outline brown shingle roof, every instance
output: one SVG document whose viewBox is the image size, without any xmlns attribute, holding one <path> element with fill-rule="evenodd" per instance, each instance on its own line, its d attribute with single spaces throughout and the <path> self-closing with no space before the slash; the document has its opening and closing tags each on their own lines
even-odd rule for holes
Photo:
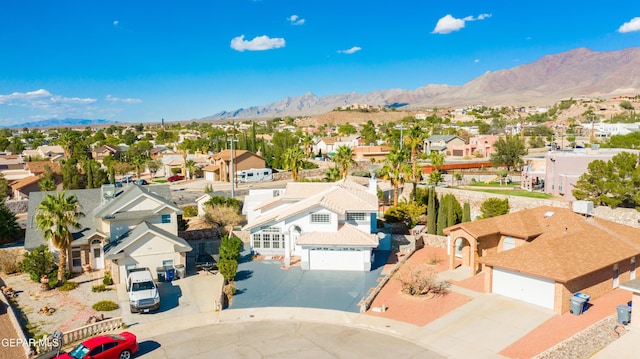
<svg viewBox="0 0 640 359">
<path fill-rule="evenodd" d="M 546 206 L 479 221 L 466 223 L 447 228 L 449 233 L 453 227 L 462 228 L 477 238 L 493 233 L 497 233 L 523 238 L 535 237 L 531 242 L 506 251 L 492 254 L 479 258 L 479 262 L 494 267 L 503 268 L 527 274 L 548 278 L 563 283 L 625 260 L 640 254 L 640 229 L 634 228 L 597 218 L 586 218 L 567 209 Z"/>
<path fill-rule="evenodd" d="M 12 184 L 11 183 L 11 188 L 15 190 L 19 190 L 31 184 L 38 182 L 41 179 L 37 176 L 28 176 L 17 181 Z"/>
<path fill-rule="evenodd" d="M 60 165 L 58 162 L 42 161 L 37 161 L 33 162 L 27 162 L 26 165 L 26 169 L 30 171 L 33 175 L 38 175 L 45 172 L 44 171 L 46 166 L 50 166 L 53 172 L 57 174 L 60 174 Z"/>
</svg>

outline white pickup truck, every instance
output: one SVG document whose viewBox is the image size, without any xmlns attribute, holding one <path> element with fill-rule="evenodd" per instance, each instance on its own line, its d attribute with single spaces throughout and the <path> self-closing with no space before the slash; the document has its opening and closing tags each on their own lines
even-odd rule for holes
<svg viewBox="0 0 640 359">
<path fill-rule="evenodd" d="M 160 305 L 160 295 L 156 284 L 153 279 L 151 272 L 148 268 L 136 268 L 130 270 L 128 275 L 126 284 L 129 297 L 131 312 L 134 313 L 145 313 L 159 309 Z"/>
</svg>

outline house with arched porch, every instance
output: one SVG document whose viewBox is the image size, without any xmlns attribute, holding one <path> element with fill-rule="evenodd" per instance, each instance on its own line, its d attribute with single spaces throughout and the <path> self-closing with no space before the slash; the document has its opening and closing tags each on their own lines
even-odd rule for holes
<svg viewBox="0 0 640 359">
<path fill-rule="evenodd" d="M 619 283 L 636 278 L 636 261 L 640 256 L 640 229 L 583 214 L 578 214 L 568 208 L 543 206 L 537 208 L 524 210 L 496 217 L 458 224 L 444 229 L 444 233 L 448 236 L 449 268 L 454 269 L 457 262 L 468 269 L 470 274 L 485 273 L 484 290 L 545 307 L 560 313 L 570 310 L 570 298 L 578 292 L 597 298 L 619 287 Z"/>
</svg>

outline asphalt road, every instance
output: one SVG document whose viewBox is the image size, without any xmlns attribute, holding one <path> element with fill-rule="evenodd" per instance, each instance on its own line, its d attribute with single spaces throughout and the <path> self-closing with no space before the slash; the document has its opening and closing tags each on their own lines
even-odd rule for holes
<svg viewBox="0 0 640 359">
<path fill-rule="evenodd" d="M 227 358 L 265 359 L 310 358 L 322 359 L 327 358 L 410 358 L 438 359 L 444 357 L 421 346 L 400 338 L 368 330 L 345 326 L 319 323 L 284 321 L 258 321 L 211 325 L 152 337 L 140 342 L 138 358 L 159 359 L 188 358 L 192 359 Z"/>
</svg>

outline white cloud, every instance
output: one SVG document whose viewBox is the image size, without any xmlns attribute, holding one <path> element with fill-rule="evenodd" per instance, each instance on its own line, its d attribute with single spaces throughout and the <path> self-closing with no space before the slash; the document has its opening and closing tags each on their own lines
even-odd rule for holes
<svg viewBox="0 0 640 359">
<path fill-rule="evenodd" d="M 481 61 L 479 59 L 475 59 L 474 62 L 474 63 L 478 63 Z"/>
<path fill-rule="evenodd" d="M 136 104 L 144 102 L 140 99 L 134 98 L 122 98 L 114 97 L 110 95 L 108 95 L 104 98 L 108 101 L 111 102 L 118 102 L 130 104 Z"/>
<path fill-rule="evenodd" d="M 118 20 L 114 20 L 113 23 L 114 26 L 118 26 L 119 25 L 119 21 Z"/>
<path fill-rule="evenodd" d="M 640 31 L 640 17 L 634 17 L 634 18 L 620 26 L 618 30 L 618 32 L 622 33 L 626 33 L 631 32 Z"/>
<path fill-rule="evenodd" d="M 336 51 L 339 53 L 346 54 L 352 54 L 361 50 L 361 48 L 357 46 L 355 46 L 351 48 L 346 50 L 340 50 Z"/>
<path fill-rule="evenodd" d="M 297 15 L 292 15 L 286 19 L 293 25 L 302 25 L 305 23 L 305 19 L 299 18 L 299 16 Z"/>
<path fill-rule="evenodd" d="M 19 92 L 15 92 L 7 95 L 0 95 L 0 104 L 12 106 L 35 107 L 47 107 L 56 104 L 88 104 L 96 102 L 98 100 L 91 98 L 65 97 L 53 95 L 47 90 L 43 89 L 39 89 L 37 90 L 23 93 Z"/>
<path fill-rule="evenodd" d="M 448 34 L 452 32 L 457 31 L 465 27 L 465 22 L 470 21 L 483 20 L 491 17 L 491 14 L 480 14 L 478 17 L 468 16 L 462 19 L 456 18 L 449 14 L 448 14 L 443 17 L 439 19 L 432 33 L 433 34 Z"/>
<path fill-rule="evenodd" d="M 285 39 L 281 38 L 270 38 L 265 35 L 256 37 L 250 41 L 244 40 L 244 35 L 242 35 L 232 39 L 230 45 L 232 49 L 242 52 L 246 50 L 251 51 L 259 51 L 268 50 L 272 49 L 285 47 Z"/>
</svg>

